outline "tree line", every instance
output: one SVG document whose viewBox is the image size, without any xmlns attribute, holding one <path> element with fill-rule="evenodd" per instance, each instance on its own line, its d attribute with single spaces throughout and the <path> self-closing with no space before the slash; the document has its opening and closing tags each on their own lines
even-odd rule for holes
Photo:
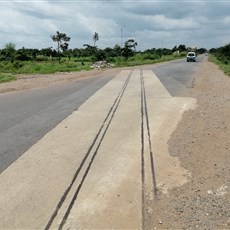
<svg viewBox="0 0 230 230">
<path fill-rule="evenodd" d="M 155 49 L 157 48 L 148 49 L 144 51 L 135 51 L 138 44 L 134 39 L 129 39 L 124 42 L 124 48 L 116 44 L 113 48 L 109 47 L 103 49 L 99 49 L 96 45 L 96 43 L 99 39 L 99 35 L 96 31 L 93 36 L 93 45 L 87 44 L 83 44 L 83 48 L 68 49 L 71 38 L 64 33 L 60 33 L 58 30 L 55 35 L 50 36 L 53 41 L 57 44 L 56 48 L 51 47 L 40 49 L 30 49 L 23 47 L 17 50 L 13 43 L 7 43 L 2 50 L 0 48 L 0 61 L 8 61 L 12 62 L 17 61 L 46 61 L 50 59 L 48 58 L 56 59 L 60 62 L 63 57 L 70 59 L 73 58 L 87 57 L 91 57 L 93 61 L 106 60 L 110 58 L 122 57 L 126 60 L 131 57 L 136 53 L 141 53 L 147 55 L 156 55 L 160 56 L 165 55 L 169 55 L 176 51 L 182 52 L 186 52 L 189 48 L 184 45 L 175 46 L 171 49 L 161 48 Z M 202 48 L 196 51 L 201 53 L 206 51 Z"/>
<path fill-rule="evenodd" d="M 209 52 L 215 56 L 220 62 L 227 65 L 229 62 L 230 64 L 230 43 L 226 45 L 218 48 L 214 48 L 210 49 L 210 51 Z"/>
</svg>

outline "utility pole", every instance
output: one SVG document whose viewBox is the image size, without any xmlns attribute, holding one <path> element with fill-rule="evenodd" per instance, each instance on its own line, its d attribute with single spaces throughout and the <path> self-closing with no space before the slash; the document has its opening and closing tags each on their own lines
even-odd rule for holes
<svg viewBox="0 0 230 230">
<path fill-rule="evenodd" d="M 121 42 L 120 46 L 121 54 L 120 54 L 122 58 L 122 54 L 123 42 L 123 32 L 124 26 L 121 26 L 120 31 L 121 29 Z"/>
<path fill-rule="evenodd" d="M 124 26 L 121 26 L 120 30 L 121 28 L 121 46 L 120 46 L 122 49 L 123 45 L 123 32 Z"/>
</svg>

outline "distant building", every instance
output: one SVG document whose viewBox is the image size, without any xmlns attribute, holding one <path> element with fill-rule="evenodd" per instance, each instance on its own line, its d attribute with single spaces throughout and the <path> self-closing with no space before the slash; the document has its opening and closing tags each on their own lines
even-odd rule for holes
<svg viewBox="0 0 230 230">
<path fill-rule="evenodd" d="M 198 48 L 194 46 L 192 47 L 188 47 L 188 51 L 195 52 L 197 49 Z"/>
</svg>

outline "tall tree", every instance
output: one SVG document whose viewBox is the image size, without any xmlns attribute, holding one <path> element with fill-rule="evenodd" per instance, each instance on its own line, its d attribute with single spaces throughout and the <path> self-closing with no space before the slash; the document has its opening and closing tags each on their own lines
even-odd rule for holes
<svg viewBox="0 0 230 230">
<path fill-rule="evenodd" d="M 63 52 L 67 50 L 68 48 L 69 42 L 71 38 L 66 35 L 65 33 L 60 33 L 59 31 L 55 32 L 58 34 L 54 35 L 51 35 L 52 40 L 55 42 L 57 42 L 58 47 L 57 48 L 58 55 L 59 61 L 60 64 L 60 50 L 64 51 Z"/>
<path fill-rule="evenodd" d="M 84 44 L 82 45 L 86 48 L 83 50 L 83 55 L 88 56 L 94 56 L 96 54 L 97 50 L 98 49 L 94 46 L 92 46 L 88 44 Z"/>
<path fill-rule="evenodd" d="M 117 44 L 116 44 L 113 49 L 115 55 L 113 56 L 120 56 L 122 52 L 122 50 L 121 46 L 120 46 Z"/>
<path fill-rule="evenodd" d="M 95 48 L 96 43 L 99 39 L 99 35 L 96 31 L 93 36 L 94 46 Z"/>
<path fill-rule="evenodd" d="M 180 44 L 178 47 L 178 49 L 180 52 L 187 51 L 187 49 L 185 45 L 184 44 Z"/>
<path fill-rule="evenodd" d="M 6 59 L 11 61 L 12 62 L 14 61 L 15 57 L 16 48 L 14 47 L 16 47 L 15 44 L 14 44 L 10 42 L 11 43 L 7 43 L 4 48 L 5 54 Z"/>
<path fill-rule="evenodd" d="M 126 41 L 123 49 L 123 55 L 127 61 L 128 57 L 129 57 L 133 56 L 136 49 L 137 43 L 134 39 L 130 39 Z"/>
</svg>

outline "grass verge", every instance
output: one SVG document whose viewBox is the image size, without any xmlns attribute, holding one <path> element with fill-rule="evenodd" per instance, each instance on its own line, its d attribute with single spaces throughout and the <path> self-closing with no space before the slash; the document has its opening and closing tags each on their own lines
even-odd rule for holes
<svg viewBox="0 0 230 230">
<path fill-rule="evenodd" d="M 230 63 L 223 63 L 217 59 L 214 55 L 209 55 L 208 60 L 214 63 L 219 66 L 219 67 L 226 75 L 230 76 Z"/>
</svg>

